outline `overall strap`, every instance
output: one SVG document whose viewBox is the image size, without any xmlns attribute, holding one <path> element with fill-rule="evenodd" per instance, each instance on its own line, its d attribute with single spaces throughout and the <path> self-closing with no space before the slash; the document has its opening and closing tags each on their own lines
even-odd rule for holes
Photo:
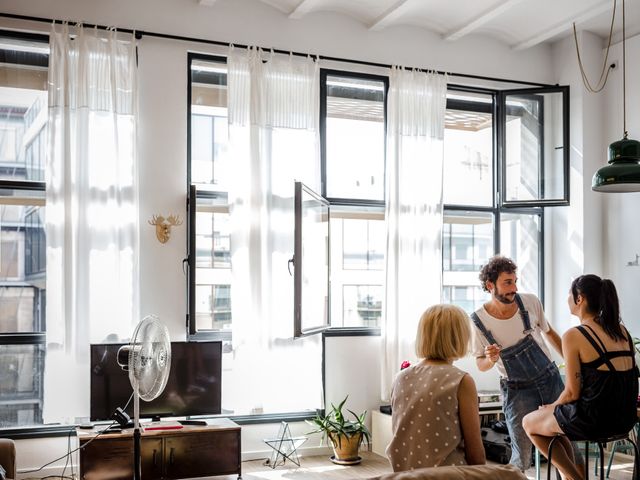
<svg viewBox="0 0 640 480">
<path fill-rule="evenodd" d="M 476 312 L 474 312 L 470 315 L 472 320 L 475 325 L 485 337 L 490 344 L 496 344 L 498 343 L 489 330 L 488 330 L 480 319 Z"/>
<path fill-rule="evenodd" d="M 593 338 L 582 325 L 576 327 L 590 343 L 598 354 L 602 362 L 606 364 L 610 371 L 616 371 L 615 367 L 614 367 L 603 350 Z M 600 340 L 597 336 L 594 331 L 590 329 L 599 341 Z"/>
<path fill-rule="evenodd" d="M 524 328 L 523 333 L 528 334 L 532 331 L 529 314 L 527 310 L 525 309 L 524 304 L 519 294 L 515 294 L 515 300 L 517 304 L 522 320 Z"/>
</svg>

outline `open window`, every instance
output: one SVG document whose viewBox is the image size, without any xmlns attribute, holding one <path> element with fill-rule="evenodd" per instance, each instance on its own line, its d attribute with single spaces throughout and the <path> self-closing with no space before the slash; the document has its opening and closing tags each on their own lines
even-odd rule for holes
<svg viewBox="0 0 640 480">
<path fill-rule="evenodd" d="M 505 206 L 538 206 L 569 205 L 569 130 L 568 126 L 569 106 L 568 87 L 550 87 L 506 91 L 500 92 L 500 117 L 502 137 L 500 143 L 503 152 L 501 166 L 502 197 L 500 202 Z"/>
<path fill-rule="evenodd" d="M 293 262 L 294 266 L 294 337 L 299 337 L 320 332 L 330 326 L 329 304 L 329 257 L 329 202 L 300 182 L 295 182 L 295 246 Z"/>
</svg>

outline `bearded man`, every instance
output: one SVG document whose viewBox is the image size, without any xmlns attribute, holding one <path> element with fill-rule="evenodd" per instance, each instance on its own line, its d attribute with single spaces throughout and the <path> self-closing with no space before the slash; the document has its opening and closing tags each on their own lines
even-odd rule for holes
<svg viewBox="0 0 640 480">
<path fill-rule="evenodd" d="M 533 294 L 517 294 L 517 266 L 512 260 L 503 256 L 494 256 L 482 267 L 479 277 L 483 289 L 491 294 L 491 299 L 470 316 L 474 324 L 472 349 L 478 368 L 486 372 L 495 366 L 499 372 L 505 418 L 511 440 L 512 453 L 510 462 L 523 472 L 531 466 L 532 444 L 522 426 L 523 417 L 540 406 L 553 403 L 564 388 L 558 368 L 551 358 L 550 350 L 544 339 L 562 356 L 561 338 L 546 319 L 541 301 Z"/>
</svg>

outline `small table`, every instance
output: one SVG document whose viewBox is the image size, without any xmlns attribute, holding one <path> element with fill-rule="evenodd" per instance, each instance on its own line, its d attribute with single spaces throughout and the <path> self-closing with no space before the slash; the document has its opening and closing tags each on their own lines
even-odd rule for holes
<svg viewBox="0 0 640 480">
<path fill-rule="evenodd" d="M 264 439 L 264 442 L 273 449 L 269 462 L 270 468 L 275 469 L 278 465 L 278 461 L 282 458 L 281 465 L 283 465 L 286 461 L 288 459 L 296 465 L 300 466 L 299 458 L 296 450 L 307 441 L 307 437 L 304 436 L 292 437 L 289 426 L 287 422 L 281 422 L 280 428 L 276 438 L 268 439 Z"/>
</svg>

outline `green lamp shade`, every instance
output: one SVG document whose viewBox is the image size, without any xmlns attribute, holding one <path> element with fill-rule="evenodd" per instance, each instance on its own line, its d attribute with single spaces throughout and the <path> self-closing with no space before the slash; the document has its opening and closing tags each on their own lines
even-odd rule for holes
<svg viewBox="0 0 640 480">
<path fill-rule="evenodd" d="M 609 159 L 607 165 L 599 169 L 594 175 L 592 181 L 592 190 L 603 192 L 640 192 L 640 142 L 630 139 L 625 136 L 623 139 L 612 143 L 609 147 L 608 152 Z"/>
</svg>

